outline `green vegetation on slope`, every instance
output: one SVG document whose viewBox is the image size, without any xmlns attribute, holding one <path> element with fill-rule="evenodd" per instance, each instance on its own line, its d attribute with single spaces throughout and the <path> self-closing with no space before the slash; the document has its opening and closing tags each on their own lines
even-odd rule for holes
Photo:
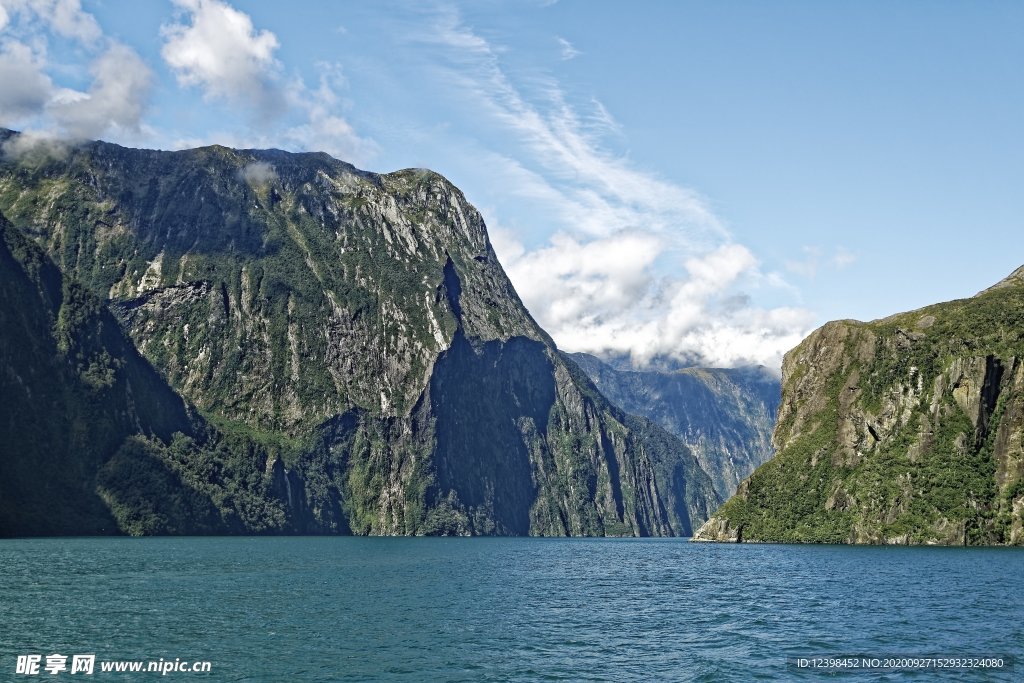
<svg viewBox="0 0 1024 683">
<path fill-rule="evenodd" d="M 103 303 L 76 282 L 64 277 L 43 252 L 0 217 L 0 403 L 3 407 L 0 429 L 0 535 L 224 533 L 286 530 L 283 508 L 270 490 L 274 479 L 264 471 L 270 450 L 248 434 L 220 432 L 204 423 L 137 353 Z"/>
<path fill-rule="evenodd" d="M 780 450 L 775 459 L 758 469 L 701 532 L 704 538 L 737 538 L 743 541 L 980 544 L 1022 543 L 1024 455 L 1024 287 L 1010 280 L 975 297 L 933 306 L 870 323 L 837 322 L 819 329 L 786 357 L 782 408 L 774 439 Z"/>
</svg>

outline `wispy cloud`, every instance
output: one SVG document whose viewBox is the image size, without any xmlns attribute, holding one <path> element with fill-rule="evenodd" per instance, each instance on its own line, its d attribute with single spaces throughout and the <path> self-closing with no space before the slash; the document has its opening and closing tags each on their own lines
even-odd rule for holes
<svg viewBox="0 0 1024 683">
<path fill-rule="evenodd" d="M 839 246 L 836 250 L 832 258 L 832 264 L 837 268 L 842 269 L 856 262 L 857 258 L 857 254 L 843 246 Z"/>
<path fill-rule="evenodd" d="M 787 260 L 784 264 L 785 269 L 791 273 L 809 279 L 813 279 L 817 277 L 819 270 L 823 266 L 839 270 L 843 269 L 854 263 L 857 259 L 856 253 L 843 246 L 835 247 L 829 256 L 822 248 L 815 245 L 806 245 L 801 248 L 801 257 Z"/>
<path fill-rule="evenodd" d="M 556 40 L 560 48 L 560 53 L 562 60 L 569 61 L 579 56 L 583 53 L 575 48 L 573 44 L 563 37 L 557 36 Z"/>
<path fill-rule="evenodd" d="M 572 103 L 556 81 L 533 81 L 529 97 L 503 66 L 501 50 L 465 25 L 454 8 L 440 11 L 421 40 L 441 47 L 447 59 L 443 78 L 489 121 L 516 140 L 517 152 L 493 150 L 481 160 L 506 191 L 536 204 L 557 229 L 547 243 L 530 249 L 512 230 L 491 224 L 495 248 L 522 298 L 536 318 L 563 348 L 600 353 L 629 353 L 639 365 L 659 355 L 714 365 L 762 364 L 778 366 L 783 353 L 797 343 L 812 322 L 811 313 L 795 308 L 757 308 L 744 287 L 789 287 L 778 273 L 763 274 L 749 249 L 736 243 L 704 198 L 694 190 L 664 180 L 607 150 L 607 136 L 621 134 L 612 116 L 599 102 L 591 100 L 583 111 Z"/>
<path fill-rule="evenodd" d="M 327 152 L 338 158 L 358 164 L 374 157 L 378 150 L 375 142 L 358 134 L 354 127 L 339 113 L 344 108 L 339 94 L 346 85 L 341 65 L 331 63 L 319 63 L 318 68 L 320 74 L 319 83 L 316 89 L 309 88 L 301 79 L 293 80 L 289 100 L 293 108 L 303 112 L 305 120 L 301 123 L 287 128 L 282 135 L 284 142 L 294 148 Z"/>
<path fill-rule="evenodd" d="M 557 186 L 558 192 L 583 209 L 576 215 L 584 221 L 576 227 L 592 234 L 608 234 L 617 230 L 643 228 L 669 232 L 685 227 L 689 241 L 711 237 L 718 240 L 727 235 L 724 227 L 697 192 L 665 181 L 650 173 L 637 169 L 625 158 L 608 153 L 602 146 L 603 137 L 615 124 L 605 107 L 594 101 L 592 111 L 583 116 L 568 103 L 557 83 L 547 82 L 535 100 L 528 101 L 501 67 L 499 50 L 461 23 L 458 13 L 450 8 L 438 14 L 428 33 L 421 35 L 420 40 L 449 48 L 453 64 L 446 73 L 452 85 L 472 99 L 484 114 L 517 136 L 530 154 L 529 159 L 543 177 L 542 182 Z"/>
<path fill-rule="evenodd" d="M 784 267 L 789 272 L 806 278 L 813 279 L 817 274 L 821 259 L 821 249 L 816 246 L 805 245 L 801 249 L 801 258 L 792 258 L 785 261 Z"/>
</svg>

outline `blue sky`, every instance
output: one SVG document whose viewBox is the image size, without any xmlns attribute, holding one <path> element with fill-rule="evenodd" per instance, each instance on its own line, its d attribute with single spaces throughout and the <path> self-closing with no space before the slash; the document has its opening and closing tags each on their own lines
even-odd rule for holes
<svg viewBox="0 0 1024 683">
<path fill-rule="evenodd" d="M 868 319 L 975 293 L 1024 263 L 1020 242 L 1024 212 L 1024 4 L 1017 2 L 527 2 L 417 3 L 293 2 L 0 0 L 0 123 L 41 137 L 100 138 L 134 146 L 177 148 L 207 144 L 324 150 L 375 172 L 427 166 L 449 177 L 485 215 L 499 256 L 531 311 L 564 349 L 633 354 L 637 361 L 665 354 L 721 366 L 757 362 L 777 367 L 782 354 L 816 326 L 835 318 Z"/>
</svg>

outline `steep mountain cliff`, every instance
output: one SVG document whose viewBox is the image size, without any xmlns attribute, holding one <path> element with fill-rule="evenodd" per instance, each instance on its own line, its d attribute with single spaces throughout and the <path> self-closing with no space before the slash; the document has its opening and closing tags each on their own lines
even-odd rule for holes
<svg viewBox="0 0 1024 683">
<path fill-rule="evenodd" d="M 265 471 L 272 452 L 243 435 L 224 435 L 206 423 L 138 353 L 104 303 L 72 279 L 64 277 L 44 253 L 0 216 L 0 536 L 97 534 L 248 533 L 290 529 L 303 520 L 295 514 L 289 527 L 283 502 L 276 499 L 274 471 Z"/>
<path fill-rule="evenodd" d="M 772 456 L 771 435 L 780 398 L 780 384 L 777 376 L 762 367 L 729 369 L 715 368 L 685 368 L 671 371 L 618 369 L 589 354 L 569 354 L 611 402 L 629 413 L 647 417 L 684 441 L 714 481 L 716 492 L 725 500 L 735 493 L 740 482 Z"/>
<path fill-rule="evenodd" d="M 0 161 L 0 211 L 48 254 L 64 276 L 109 305 L 136 349 L 198 413 L 199 426 L 146 437 L 150 455 L 169 464 L 192 489 L 204 491 L 224 517 L 223 491 L 264 492 L 244 530 L 390 534 L 687 535 L 720 501 L 708 477 L 685 445 L 655 425 L 612 407 L 528 315 L 493 253 L 482 219 L 457 189 L 436 173 L 416 169 L 376 176 L 324 155 L 214 147 L 178 152 L 131 150 L 102 142 L 72 147 L 64 156 L 41 154 Z M 217 468 L 240 460 L 258 467 L 226 474 Z M 224 487 L 208 488 L 213 475 Z"/>
<path fill-rule="evenodd" d="M 134 354 L 108 310 L 81 288 L 65 282 L 51 262 L 0 216 L 0 399 L 3 405 L 0 431 L 4 457 L 0 457 L 0 534 L 9 535 L 35 530 L 41 533 L 116 532 L 117 526 L 93 485 L 98 470 L 129 434 L 149 432 L 170 438 L 173 431 L 191 431 L 185 407 L 143 360 Z"/>
<path fill-rule="evenodd" d="M 699 540 L 979 545 L 983 544 L 1024 544 L 1024 279 L 1024 267 L 994 287 L 971 298 L 936 305 L 873 322 L 837 321 L 823 326 L 784 357 L 783 397 L 773 441 L 779 454 L 742 483 L 739 490 L 695 536 Z"/>
</svg>

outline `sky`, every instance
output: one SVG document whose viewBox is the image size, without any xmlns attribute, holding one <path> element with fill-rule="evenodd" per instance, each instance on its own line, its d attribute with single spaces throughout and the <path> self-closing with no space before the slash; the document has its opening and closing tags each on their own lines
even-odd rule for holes
<svg viewBox="0 0 1024 683">
<path fill-rule="evenodd" d="M 778 369 L 782 355 L 816 327 L 832 319 L 870 319 L 974 294 L 1024 263 L 1024 3 L 1007 1 L 797 2 L 576 1 L 278 2 L 247 0 L 0 0 L 0 125 L 27 133 L 2 153 L 18 154 L 25 145 L 99 138 L 128 146 L 175 149 L 211 144 L 325 152 L 377 173 L 422 166 L 444 174 L 482 212 L 500 260 L 531 313 L 564 350 L 630 356 L 637 366 L 664 357 L 719 367 L 760 363 Z"/>
</svg>

